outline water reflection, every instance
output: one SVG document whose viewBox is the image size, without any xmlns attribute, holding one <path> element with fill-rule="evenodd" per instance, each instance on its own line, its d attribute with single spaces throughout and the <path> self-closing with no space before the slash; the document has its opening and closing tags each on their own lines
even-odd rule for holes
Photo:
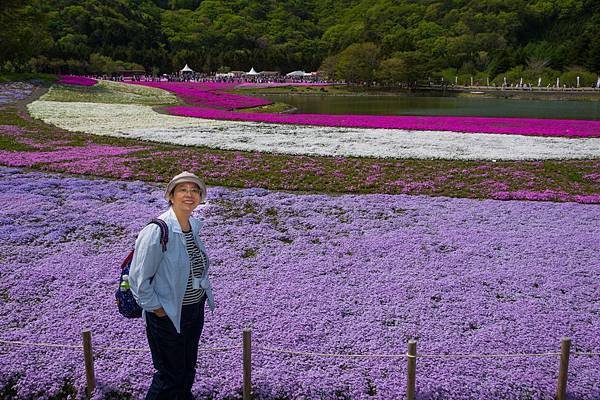
<svg viewBox="0 0 600 400">
<path fill-rule="evenodd" d="M 460 116 L 512 117 L 566 119 L 600 120 L 600 101 L 527 100 L 451 97 L 433 97 L 400 95 L 396 96 L 329 96 L 307 95 L 267 95 L 262 97 L 277 102 L 284 102 L 297 108 L 296 113 L 337 114 L 403 115 L 435 115 Z"/>
</svg>

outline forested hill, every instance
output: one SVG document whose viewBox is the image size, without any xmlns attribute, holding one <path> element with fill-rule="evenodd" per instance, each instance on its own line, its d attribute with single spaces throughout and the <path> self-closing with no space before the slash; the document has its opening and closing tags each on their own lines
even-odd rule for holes
<svg viewBox="0 0 600 400">
<path fill-rule="evenodd" d="M 320 69 L 347 80 L 376 79 L 394 81 L 406 81 L 431 77 L 466 75 L 493 78 L 498 75 L 552 76 L 570 71 L 594 80 L 600 69 L 600 0 L 374 0 L 126 0 L 2 0 L 0 15 L 0 67 L 4 70 L 74 73 L 108 73 L 121 69 L 142 67 L 149 73 L 168 73 L 179 69 L 186 63 L 196 70 L 208 72 L 231 70 L 277 70 L 283 72 L 299 69 L 310 71 Z"/>
</svg>

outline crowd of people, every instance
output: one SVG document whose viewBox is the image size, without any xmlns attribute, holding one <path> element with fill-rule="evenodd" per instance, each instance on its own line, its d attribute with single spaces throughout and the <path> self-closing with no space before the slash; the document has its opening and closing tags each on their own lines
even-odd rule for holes
<svg viewBox="0 0 600 400">
<path fill-rule="evenodd" d="M 241 72 L 229 73 L 222 73 L 210 74 L 193 72 L 191 73 L 177 73 L 157 75 L 141 74 L 130 74 L 126 73 L 107 75 L 98 75 L 93 78 L 120 82 L 127 81 L 141 82 L 139 81 L 152 82 L 158 82 L 162 81 L 173 82 L 222 82 L 243 83 L 247 82 L 252 83 L 330 83 L 318 74 L 312 74 L 304 76 L 287 76 L 272 72 L 268 73 L 264 73 L 250 74 Z"/>
<path fill-rule="evenodd" d="M 126 81 L 141 82 L 207 82 L 230 83 L 254 83 L 259 84 L 282 83 L 301 84 L 305 83 L 320 84 L 344 84 L 344 81 L 333 81 L 325 79 L 322 74 L 315 73 L 300 75 L 282 74 L 273 71 L 257 73 L 238 71 L 226 73 L 216 73 L 212 74 L 195 72 L 180 72 L 168 74 L 155 75 L 140 73 L 130 73 L 126 72 L 109 75 L 99 75 L 92 78 L 122 82 Z M 536 86 L 529 82 L 522 82 L 512 83 L 505 81 L 500 84 L 490 82 L 486 85 L 475 82 L 468 83 L 461 85 L 457 82 L 446 81 L 442 80 L 439 85 L 429 80 L 429 84 L 424 86 L 415 81 L 410 84 L 399 84 L 398 87 L 405 87 L 413 89 L 443 87 L 447 89 L 464 89 L 480 88 L 484 89 L 536 91 L 571 90 L 589 90 L 589 87 L 572 87 L 565 84 L 557 85 L 550 83 L 543 86 L 540 81 Z M 374 87 L 381 86 L 378 82 L 363 82 L 363 85 Z M 600 89 L 600 80 L 597 84 L 591 85 L 591 89 Z"/>
</svg>

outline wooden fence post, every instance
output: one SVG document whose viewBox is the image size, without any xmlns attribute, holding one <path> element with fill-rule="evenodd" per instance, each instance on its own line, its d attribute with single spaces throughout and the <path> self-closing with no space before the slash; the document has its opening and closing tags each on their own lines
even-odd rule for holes
<svg viewBox="0 0 600 400">
<path fill-rule="evenodd" d="M 251 329 L 246 327 L 243 331 L 243 400 L 250 400 L 252 397 L 251 389 L 252 391 L 251 374 Z"/>
<path fill-rule="evenodd" d="M 568 369 L 570 350 L 571 343 L 571 339 L 567 337 L 563 337 L 561 344 L 561 352 L 559 372 L 558 378 L 557 391 L 556 396 L 557 400 L 565 400 L 568 398 L 566 396 L 568 373 Z"/>
<path fill-rule="evenodd" d="M 407 400 L 415 400 L 416 384 L 416 357 L 417 353 L 416 348 L 417 342 L 411 338 L 408 342 L 407 365 L 407 389 L 406 396 Z"/>
<path fill-rule="evenodd" d="M 88 330 L 83 330 L 82 332 L 85 367 L 86 379 L 86 393 L 88 398 L 91 398 L 93 392 L 95 388 L 96 384 L 94 369 L 93 351 L 92 347 L 91 338 L 91 332 Z"/>
</svg>

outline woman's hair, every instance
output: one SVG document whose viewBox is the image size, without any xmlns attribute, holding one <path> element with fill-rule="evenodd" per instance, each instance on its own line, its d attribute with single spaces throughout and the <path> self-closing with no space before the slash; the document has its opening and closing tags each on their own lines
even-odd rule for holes
<svg viewBox="0 0 600 400">
<path fill-rule="evenodd" d="M 169 197 L 168 201 L 168 205 L 171 206 L 172 206 L 173 202 L 172 204 L 171 197 L 175 195 L 174 194 L 176 186 L 169 192 L 168 198 Z"/>
</svg>

